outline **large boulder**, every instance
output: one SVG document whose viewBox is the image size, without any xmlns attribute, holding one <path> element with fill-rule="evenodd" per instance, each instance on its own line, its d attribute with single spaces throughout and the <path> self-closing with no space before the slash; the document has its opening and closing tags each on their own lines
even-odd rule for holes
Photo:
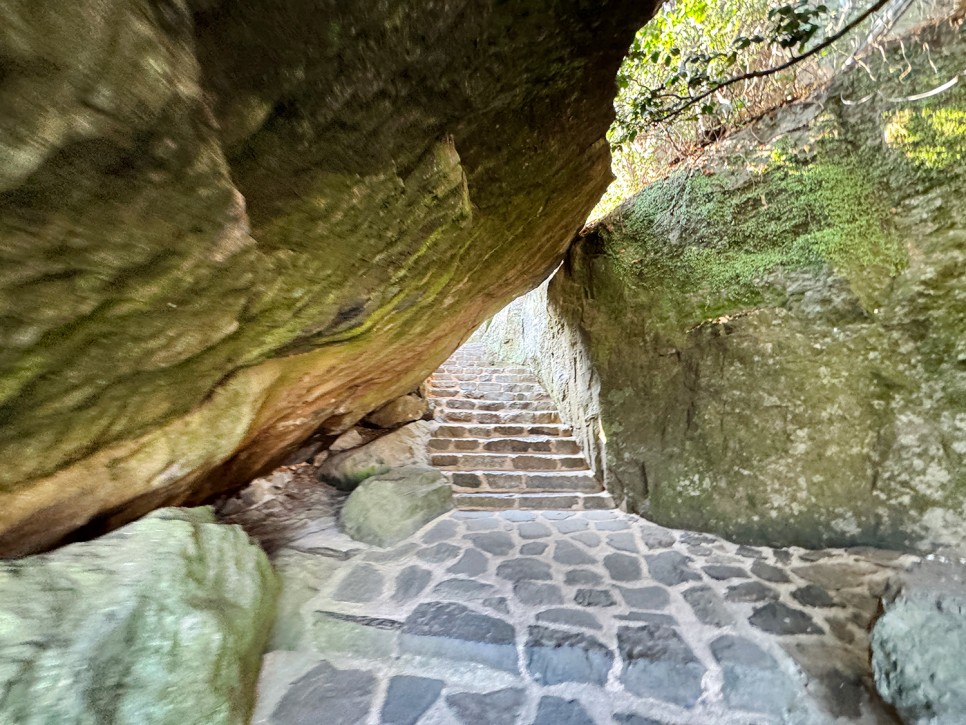
<svg viewBox="0 0 966 725">
<path fill-rule="evenodd" d="M 367 416 L 366 421 L 380 428 L 393 428 L 423 418 L 429 411 L 428 399 L 412 394 L 398 397 Z"/>
<path fill-rule="evenodd" d="M 337 435 L 371 411 L 418 386 L 477 325 L 552 270 L 609 181 L 609 154 L 603 137 L 612 117 L 613 78 L 633 35 L 652 13 L 654 2 L 553 0 L 496 3 L 312 0 L 84 0 L 63 4 L 13 0 L 0 7 L 0 320 L 0 554 L 28 553 L 51 545 L 76 528 L 107 530 L 159 505 L 199 501 L 274 468 L 317 428 Z"/>
<path fill-rule="evenodd" d="M 262 652 L 273 622 L 278 582 L 265 554 L 238 527 L 217 524 L 210 509 L 163 509 L 100 539 L 70 545 L 51 553 L 0 563 L 0 722 L 33 725 L 49 723 L 113 723 L 134 725 L 188 723 L 240 725 L 249 721 Z"/>
<path fill-rule="evenodd" d="M 369 477 L 386 472 L 392 469 L 407 466 L 429 465 L 428 443 L 436 424 L 429 421 L 416 421 L 393 431 L 362 446 L 330 456 L 320 468 L 318 474 L 320 479 L 340 489 L 350 490 Z"/>
<path fill-rule="evenodd" d="M 931 562 L 902 575 L 891 583 L 882 600 L 884 611 L 873 628 L 871 641 L 873 670 L 877 688 L 884 700 L 895 707 L 905 723 L 920 725 L 949 725 L 966 722 L 966 669 L 963 665 L 963 654 L 966 650 L 966 572 L 961 559 L 956 562 Z"/>
<path fill-rule="evenodd" d="M 430 467 L 407 466 L 371 477 L 361 483 L 349 496 L 340 514 L 340 522 L 344 531 L 356 540 L 384 547 L 391 546 L 405 539 L 433 519 L 453 508 L 452 488 L 441 472 Z"/>
<path fill-rule="evenodd" d="M 600 450 L 606 486 L 631 509 L 670 527 L 709 530 L 744 542 L 811 546 L 865 544 L 922 548 L 966 542 L 966 209 L 966 85 L 913 103 L 890 100 L 944 84 L 966 65 L 966 43 L 957 31 L 933 29 L 911 48 L 889 47 L 884 61 L 871 57 L 876 83 L 860 67 L 840 78 L 822 95 L 780 110 L 711 150 L 700 162 L 650 186 L 580 237 L 546 292 L 545 322 L 537 325 L 530 305 L 516 321 L 505 315 L 487 335 L 492 348 L 505 347 L 510 327 L 523 328 L 542 356 L 541 376 L 591 453 Z M 907 61 L 914 68 L 915 88 L 891 79 L 885 65 Z"/>
</svg>

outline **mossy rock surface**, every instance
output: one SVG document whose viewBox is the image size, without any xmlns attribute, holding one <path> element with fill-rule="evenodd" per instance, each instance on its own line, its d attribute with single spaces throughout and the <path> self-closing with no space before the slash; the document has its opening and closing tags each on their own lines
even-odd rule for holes
<svg viewBox="0 0 966 725">
<path fill-rule="evenodd" d="M 873 88 L 863 70 L 840 77 L 822 97 L 784 108 L 714 149 L 705 163 L 647 187 L 579 240 L 548 290 L 549 314 L 577 332 L 600 384 L 592 413 L 599 416 L 608 486 L 633 509 L 669 526 L 709 530 L 750 543 L 812 546 L 870 544 L 921 548 L 966 542 L 966 218 L 962 202 L 966 188 L 962 115 L 966 94 L 962 84 L 922 102 L 896 103 L 886 100 L 913 92 L 888 80 Z M 937 86 L 962 70 L 966 47 L 958 31 L 928 30 L 929 55 L 906 47 L 919 89 Z M 901 48 L 869 63 L 900 63 Z M 873 92 L 866 103 L 844 104 Z"/>
<path fill-rule="evenodd" d="M 357 486 L 348 498 L 340 514 L 340 524 L 347 534 L 359 541 L 384 547 L 393 546 L 417 531 L 426 523 L 453 508 L 452 489 L 445 477 L 436 469 L 418 466 L 408 466 L 370 477 Z"/>
<path fill-rule="evenodd" d="M 69 545 L 51 553 L 0 563 L 0 721 L 28 725 L 55 723 L 112 723 L 136 725 L 178 725 L 201 722 L 222 725 L 243 725 L 251 716 L 262 653 L 273 625 L 278 582 L 265 553 L 238 527 L 217 523 L 210 509 L 162 509 L 98 540 Z"/>
<path fill-rule="evenodd" d="M 259 0 L 174 3 L 149 0 L 89 0 L 61 6 L 14 2 L 0 8 L 0 129 L 0 417 L 0 554 L 22 554 L 50 546 L 79 526 L 105 531 L 159 505 L 199 501 L 273 468 L 319 427 L 336 433 L 422 382 L 480 322 L 552 271 L 609 180 L 605 133 L 612 117 L 613 79 L 631 38 L 653 11 L 651 2 L 546 0 L 494 4 Z"/>
</svg>

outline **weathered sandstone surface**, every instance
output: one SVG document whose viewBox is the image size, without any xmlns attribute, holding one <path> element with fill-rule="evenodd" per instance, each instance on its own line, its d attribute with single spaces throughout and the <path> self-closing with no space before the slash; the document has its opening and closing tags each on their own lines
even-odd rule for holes
<svg viewBox="0 0 966 725">
<path fill-rule="evenodd" d="M 602 137 L 610 121 L 614 74 L 631 38 L 652 12 L 651 2 L 550 0 L 520 2 L 348 3 L 331 0 L 112 0 L 54 5 L 15 0 L 0 8 L 0 453 L 0 554 L 17 555 L 49 547 L 80 526 L 95 534 L 161 505 L 196 502 L 271 469 L 319 427 L 337 434 L 383 404 L 416 388 L 477 324 L 548 274 L 608 182 L 608 151 Z"/>
</svg>

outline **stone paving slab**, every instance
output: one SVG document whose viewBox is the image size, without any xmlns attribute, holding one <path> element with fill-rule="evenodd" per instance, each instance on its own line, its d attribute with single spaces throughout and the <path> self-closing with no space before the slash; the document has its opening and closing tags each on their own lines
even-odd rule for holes
<svg viewBox="0 0 966 725">
<path fill-rule="evenodd" d="M 434 521 L 394 548 L 383 549 L 347 542 L 333 524 L 312 530 L 313 548 L 285 535 L 286 522 L 277 520 L 274 540 L 287 542 L 273 553 L 285 583 L 274 647 L 264 660 L 255 724 L 349 722 L 465 723 L 633 723 L 755 725 L 896 722 L 871 689 L 867 631 L 886 577 L 917 558 L 876 551 L 773 549 L 735 545 L 717 537 L 667 529 L 620 511 L 509 511 L 493 512 L 454 511 Z"/>
</svg>

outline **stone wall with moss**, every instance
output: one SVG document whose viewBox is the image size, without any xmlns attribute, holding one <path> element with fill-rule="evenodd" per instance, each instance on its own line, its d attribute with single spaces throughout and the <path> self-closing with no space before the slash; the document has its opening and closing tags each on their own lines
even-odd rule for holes
<svg viewBox="0 0 966 725">
<path fill-rule="evenodd" d="M 666 525 L 714 531 L 742 541 L 813 546 L 863 544 L 926 548 L 966 544 L 966 206 L 966 87 L 961 83 L 922 100 L 901 100 L 943 85 L 966 67 L 966 45 L 958 30 L 947 27 L 928 29 L 922 40 L 867 59 L 872 76 L 857 67 L 820 95 L 783 109 L 718 145 L 703 161 L 643 190 L 578 240 L 548 290 L 548 314 L 581 335 L 600 382 L 599 413 L 606 445 L 606 484 L 627 507 Z M 901 82 L 885 66 L 906 67 L 911 68 Z"/>
<path fill-rule="evenodd" d="M 198 501 L 271 468 L 318 428 L 335 434 L 383 403 L 416 387 L 486 317 L 549 274 L 608 182 L 607 130 L 616 70 L 634 33 L 650 16 L 651 2 L 542 0 L 513 3 L 349 3 L 338 0 L 87 0 L 65 4 L 15 0 L 0 7 L 0 453 L 0 554 L 24 553 L 51 545 L 81 526 L 88 534 L 118 525 L 156 506 Z"/>
</svg>

